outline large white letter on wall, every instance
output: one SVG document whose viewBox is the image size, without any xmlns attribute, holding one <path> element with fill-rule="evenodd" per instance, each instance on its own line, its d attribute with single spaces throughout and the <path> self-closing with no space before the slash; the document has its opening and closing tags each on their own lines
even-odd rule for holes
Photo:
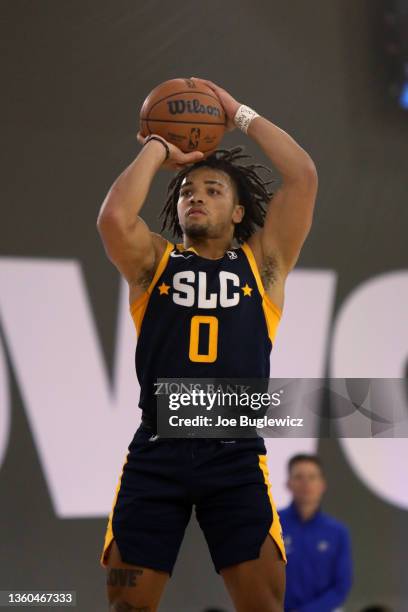
<svg viewBox="0 0 408 612">
<path fill-rule="evenodd" d="M 134 371 L 135 330 L 128 311 L 127 292 L 124 284 L 119 307 L 119 327 L 114 384 L 111 388 L 80 266 L 76 262 L 11 258 L 4 258 L 0 263 L 0 309 L 2 326 L 42 467 L 46 478 L 56 514 L 61 517 L 103 516 L 109 511 L 128 445 L 140 421 L 138 405 L 139 389 Z M 2 408 L 2 420 L 7 412 Z M 6 402 L 4 393 L 0 400 Z"/>
<path fill-rule="evenodd" d="M 9 437 L 10 421 L 10 401 L 8 380 L 6 358 L 1 341 L 1 336 L 0 339 L 0 466 L 1 466 L 7 449 Z"/>
<path fill-rule="evenodd" d="M 329 270 L 296 270 L 288 276 L 285 293 L 285 302 L 282 319 L 277 335 L 276 342 L 271 355 L 271 378 L 321 378 L 325 376 L 329 333 L 331 327 L 336 285 L 336 274 Z M 317 438 L 289 438 L 269 438 L 265 440 L 268 456 L 268 464 L 275 501 L 281 507 L 289 502 L 289 495 L 285 485 L 286 475 L 286 463 L 292 455 L 299 453 L 316 453 L 318 442 Z M 309 418 L 314 419 L 313 427 L 317 435 L 319 426 L 317 410 L 315 414 L 311 412 Z"/>
<path fill-rule="evenodd" d="M 357 287 L 346 300 L 337 316 L 333 337 L 331 363 L 331 376 L 347 378 L 403 378 L 406 374 L 408 355 L 408 271 L 399 271 L 378 276 Z M 397 506 L 408 509 L 408 488 L 406 484 L 406 467 L 408 463 L 408 438 L 397 439 L 385 438 L 380 439 L 340 438 L 346 456 L 357 476 L 379 497 Z M 341 428 L 347 422 L 340 419 L 337 426 Z"/>
</svg>

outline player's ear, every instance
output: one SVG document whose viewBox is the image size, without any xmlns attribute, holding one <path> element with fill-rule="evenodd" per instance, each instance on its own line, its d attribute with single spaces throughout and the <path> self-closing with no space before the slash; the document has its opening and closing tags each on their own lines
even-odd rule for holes
<svg viewBox="0 0 408 612">
<path fill-rule="evenodd" d="M 245 208 L 243 205 L 239 204 L 235 204 L 234 207 L 233 215 L 233 219 L 235 223 L 240 223 L 242 220 L 245 214 Z"/>
</svg>

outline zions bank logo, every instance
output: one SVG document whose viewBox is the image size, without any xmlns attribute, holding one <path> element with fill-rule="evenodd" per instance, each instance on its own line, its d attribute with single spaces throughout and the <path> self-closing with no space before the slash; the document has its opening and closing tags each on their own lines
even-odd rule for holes
<svg viewBox="0 0 408 612">
<path fill-rule="evenodd" d="M 199 114 L 208 115 L 212 117 L 221 118 L 221 113 L 220 109 L 216 106 L 202 104 L 199 99 L 187 100 L 181 99 L 177 100 L 168 100 L 167 102 L 168 110 L 171 115 L 192 114 Z"/>
</svg>

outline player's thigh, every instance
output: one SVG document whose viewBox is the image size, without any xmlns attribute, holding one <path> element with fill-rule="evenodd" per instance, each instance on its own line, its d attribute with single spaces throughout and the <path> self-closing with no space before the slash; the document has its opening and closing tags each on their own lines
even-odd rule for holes
<svg viewBox="0 0 408 612">
<path fill-rule="evenodd" d="M 119 550 L 114 540 L 110 548 L 106 574 L 107 597 L 110 605 L 109 612 L 155 612 L 157 608 L 169 576 L 166 572 L 129 564 L 122 561 Z"/>
<path fill-rule="evenodd" d="M 237 612 L 283 612 L 285 585 L 285 563 L 279 550 L 269 533 L 261 547 L 259 558 L 224 568 L 220 572 L 229 593 L 234 603 Z"/>
</svg>

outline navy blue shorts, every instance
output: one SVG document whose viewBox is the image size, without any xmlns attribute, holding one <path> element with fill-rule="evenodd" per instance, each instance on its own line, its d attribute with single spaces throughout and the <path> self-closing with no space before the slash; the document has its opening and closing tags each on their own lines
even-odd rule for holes
<svg viewBox="0 0 408 612">
<path fill-rule="evenodd" d="M 262 437 L 227 440 L 191 438 L 187 439 L 166 439 L 155 436 L 145 425 L 141 425 L 136 432 L 130 445 L 109 518 L 101 560 L 102 567 L 106 567 L 111 543 L 115 539 L 123 562 L 134 565 L 165 571 L 171 575 L 193 507 L 199 524 L 204 533 L 216 571 L 232 565 L 259 557 L 260 548 L 269 533 L 276 542 L 286 563 L 286 558 L 279 519 L 271 494 L 267 467 L 265 446 Z"/>
</svg>

